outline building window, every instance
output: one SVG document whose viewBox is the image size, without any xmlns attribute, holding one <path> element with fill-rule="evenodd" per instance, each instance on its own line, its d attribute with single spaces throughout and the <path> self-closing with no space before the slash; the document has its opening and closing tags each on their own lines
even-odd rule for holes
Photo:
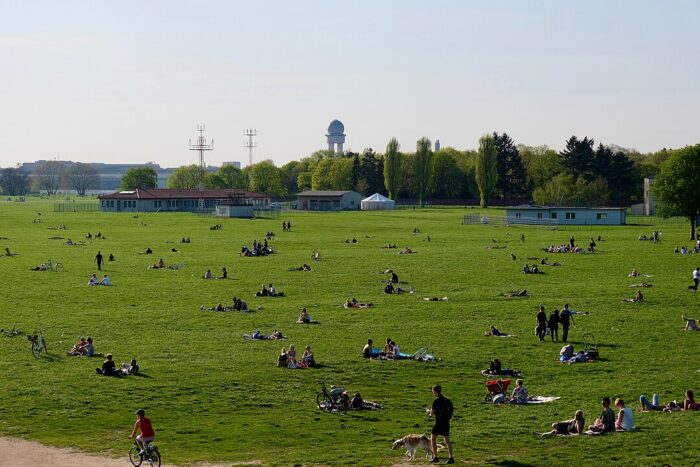
<svg viewBox="0 0 700 467">
<path fill-rule="evenodd" d="M 515 212 L 515 217 L 516 219 L 520 219 L 521 217 L 521 213 L 519 212 Z"/>
<path fill-rule="evenodd" d="M 608 218 L 607 213 L 597 213 L 596 216 L 597 220 L 603 220 Z"/>
<path fill-rule="evenodd" d="M 572 220 L 576 219 L 576 213 L 574 212 L 569 212 L 565 213 L 565 218 L 568 220 Z"/>
<path fill-rule="evenodd" d="M 557 212 L 551 212 L 551 219 L 557 219 L 558 215 Z"/>
<path fill-rule="evenodd" d="M 543 214 L 542 212 L 538 212 L 537 215 L 537 219 L 541 219 L 543 218 Z"/>
</svg>

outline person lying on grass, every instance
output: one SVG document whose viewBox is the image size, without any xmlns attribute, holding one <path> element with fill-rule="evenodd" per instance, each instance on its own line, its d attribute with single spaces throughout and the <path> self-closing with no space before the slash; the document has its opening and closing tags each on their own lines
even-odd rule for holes
<svg viewBox="0 0 700 467">
<path fill-rule="evenodd" d="M 542 259 L 540 263 L 542 265 L 557 266 L 561 266 L 564 264 L 557 262 L 550 263 L 547 257 L 546 257 Z"/>
<path fill-rule="evenodd" d="M 226 309 L 229 307 L 222 306 L 224 305 L 220 302 L 215 305 L 216 306 L 210 307 L 205 307 L 203 304 L 200 308 L 201 310 L 206 311 L 219 311 L 217 312 L 230 311 Z"/>
<path fill-rule="evenodd" d="M 48 265 L 44 263 L 41 263 L 40 265 L 33 268 L 29 268 L 29 270 L 34 271 L 44 271 L 48 270 Z"/>
<path fill-rule="evenodd" d="M 643 282 L 639 284 L 633 284 L 628 287 L 632 288 L 649 288 L 654 286 L 650 283 L 646 282 Z"/>
<path fill-rule="evenodd" d="M 344 308 L 368 308 L 373 306 L 373 303 L 369 302 L 370 303 L 360 303 L 354 298 L 346 300 L 346 301 L 343 305 Z"/>
<path fill-rule="evenodd" d="M 639 303 L 643 302 L 644 298 L 642 293 L 641 290 L 638 290 L 634 298 L 628 299 L 624 299 L 620 300 L 623 302 L 632 303 Z"/>
<path fill-rule="evenodd" d="M 132 359 L 129 363 L 123 363 L 121 367 L 121 371 L 122 375 L 126 376 L 129 375 L 134 375 L 138 374 L 139 370 L 139 366 L 137 363 L 136 359 Z"/>
<path fill-rule="evenodd" d="M 269 335 L 263 335 L 258 329 L 249 334 L 243 334 L 244 339 L 249 340 L 282 340 L 287 338 L 279 330 L 275 329 L 273 333 Z"/>
<path fill-rule="evenodd" d="M 448 297 L 444 296 L 446 297 L 424 297 L 423 299 L 426 301 L 448 301 Z"/>
<path fill-rule="evenodd" d="M 393 244 L 390 243 L 386 245 L 381 248 L 390 249 L 396 249 L 397 247 L 397 245 L 395 243 Z"/>
<path fill-rule="evenodd" d="M 393 284 L 389 283 L 384 288 L 384 293 L 387 294 L 396 294 L 409 293 L 413 293 L 413 290 L 409 289 L 404 289 L 400 287 L 396 286 L 396 288 Z"/>
<path fill-rule="evenodd" d="M 560 353 L 560 362 L 565 363 L 573 364 L 571 363 L 593 362 L 598 360 L 599 356 L 598 352 L 594 350 L 582 351 L 574 352 L 574 348 L 572 344 L 567 344 L 561 348 Z"/>
<path fill-rule="evenodd" d="M 524 289 L 522 290 L 510 291 L 499 294 L 504 297 L 510 297 L 508 298 L 517 297 L 525 297 L 529 296 L 528 290 Z"/>
<path fill-rule="evenodd" d="M 485 332 L 484 336 L 507 337 L 517 337 L 514 335 L 509 334 L 499 331 L 494 325 L 490 325 L 490 330 Z"/>
<path fill-rule="evenodd" d="M 303 265 L 298 267 L 293 267 L 287 269 L 290 271 L 305 271 L 309 272 L 313 270 L 312 269 L 308 264 L 304 263 Z"/>
<path fill-rule="evenodd" d="M 683 402 L 679 403 L 675 401 L 670 401 L 667 405 L 662 407 L 659 402 L 659 398 L 658 394 L 654 394 L 651 401 L 648 400 L 645 395 L 640 395 L 640 411 L 646 412 L 647 411 L 657 411 L 670 412 L 687 410 L 695 411 L 700 410 L 700 405 L 694 399 L 694 392 L 691 390 L 687 390 L 685 394 L 685 398 Z"/>
<path fill-rule="evenodd" d="M 401 254 L 413 254 L 418 252 L 413 250 L 407 246 L 403 250 L 398 253 Z"/>
<path fill-rule="evenodd" d="M 566 421 L 551 423 L 552 430 L 547 432 L 533 432 L 533 434 L 541 437 L 560 436 L 565 436 L 580 435 L 583 433 L 585 424 L 584 413 L 580 410 L 576 410 L 574 418 Z"/>
</svg>

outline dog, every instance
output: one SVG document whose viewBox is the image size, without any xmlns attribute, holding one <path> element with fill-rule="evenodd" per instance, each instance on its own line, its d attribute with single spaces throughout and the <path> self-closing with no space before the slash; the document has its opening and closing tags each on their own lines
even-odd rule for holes
<svg viewBox="0 0 700 467">
<path fill-rule="evenodd" d="M 409 461 L 414 460 L 416 451 L 420 449 L 426 450 L 426 458 L 433 458 L 433 452 L 430 444 L 430 440 L 426 435 L 413 434 L 409 434 L 397 440 L 393 444 L 393 449 L 395 450 L 403 446 L 406 450 L 406 455 Z"/>
</svg>

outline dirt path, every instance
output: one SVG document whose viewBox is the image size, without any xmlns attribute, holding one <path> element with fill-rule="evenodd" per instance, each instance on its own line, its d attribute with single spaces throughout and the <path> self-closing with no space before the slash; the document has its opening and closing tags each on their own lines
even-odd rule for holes
<svg viewBox="0 0 700 467">
<path fill-rule="evenodd" d="M 43 445 L 37 442 L 14 438 L 0 437 L 0 467 L 78 467 L 87 466 L 110 467 L 125 467 L 131 465 L 126 451 L 122 459 L 116 459 L 90 454 L 67 448 L 57 448 Z M 236 465 L 261 465 L 257 460 L 252 462 L 229 464 L 195 464 L 199 467 L 224 467 Z M 174 467 L 164 463 L 161 467 Z"/>
</svg>

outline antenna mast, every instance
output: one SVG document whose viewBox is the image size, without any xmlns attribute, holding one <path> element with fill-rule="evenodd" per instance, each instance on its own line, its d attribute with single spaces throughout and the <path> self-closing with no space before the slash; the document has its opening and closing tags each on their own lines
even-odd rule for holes
<svg viewBox="0 0 700 467">
<path fill-rule="evenodd" d="M 249 150 L 249 165 L 253 165 L 253 148 L 257 147 L 257 143 L 253 142 L 253 137 L 257 136 L 258 133 L 256 129 L 248 129 L 244 131 L 244 136 L 248 137 L 248 141 L 244 143 L 244 147 L 247 147 Z"/>
<path fill-rule="evenodd" d="M 200 171 L 199 176 L 199 192 L 198 211 L 203 213 L 205 209 L 204 200 L 204 183 L 205 173 L 204 152 L 213 150 L 213 139 L 209 144 L 203 135 L 206 126 L 203 124 L 197 126 L 197 130 L 199 134 L 194 145 L 190 139 L 189 141 L 189 150 L 199 152 L 199 167 Z"/>
</svg>

